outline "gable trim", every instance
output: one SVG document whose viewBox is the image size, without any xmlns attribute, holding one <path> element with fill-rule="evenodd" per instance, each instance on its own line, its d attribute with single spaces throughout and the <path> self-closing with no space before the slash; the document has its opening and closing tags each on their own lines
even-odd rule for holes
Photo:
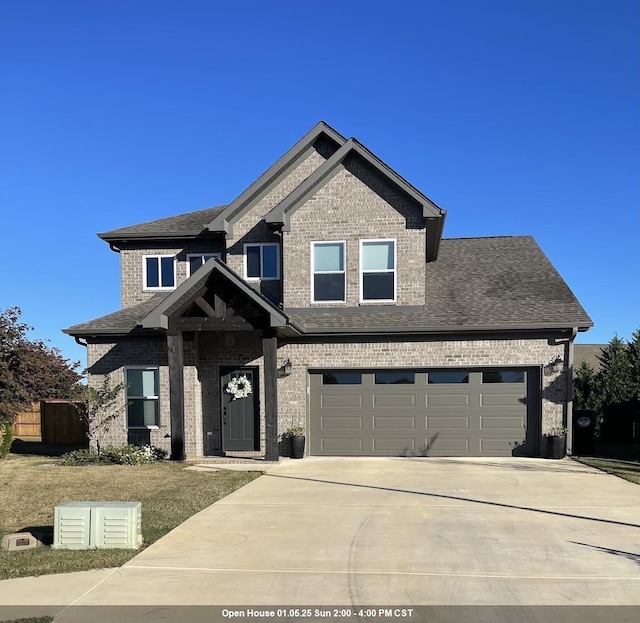
<svg viewBox="0 0 640 623">
<path fill-rule="evenodd" d="M 288 231 L 290 227 L 290 215 L 297 210 L 307 197 L 319 187 L 331 173 L 342 164 L 347 156 L 355 153 L 406 194 L 423 207 L 423 218 L 443 218 L 447 211 L 438 206 L 380 160 L 366 148 L 351 137 L 341 148 L 288 196 L 269 212 L 264 218 L 267 223 L 281 225 L 284 231 Z"/>
<path fill-rule="evenodd" d="M 270 328 L 282 328 L 295 325 L 288 316 L 261 294 L 249 286 L 225 264 L 216 258 L 212 258 L 196 271 L 172 293 L 168 296 L 144 318 L 140 324 L 145 329 L 168 329 L 170 318 L 179 314 L 206 292 L 207 288 L 207 283 L 212 273 L 216 272 L 250 299 L 268 315 Z"/>
<path fill-rule="evenodd" d="M 345 145 L 346 139 L 324 122 L 320 121 L 301 139 L 219 214 L 207 225 L 208 231 L 224 233 L 228 235 L 232 235 L 233 224 L 247 211 L 251 208 L 258 198 L 275 185 L 288 173 L 292 166 L 300 160 L 311 148 L 314 143 L 322 136 L 327 137 L 339 146 Z"/>
</svg>

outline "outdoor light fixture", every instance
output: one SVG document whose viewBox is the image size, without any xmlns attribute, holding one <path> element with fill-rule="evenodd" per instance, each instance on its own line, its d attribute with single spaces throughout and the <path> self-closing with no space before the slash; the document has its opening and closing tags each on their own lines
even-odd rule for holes
<svg viewBox="0 0 640 623">
<path fill-rule="evenodd" d="M 550 375 L 556 373 L 562 372 L 563 368 L 563 361 L 560 356 L 556 356 L 556 357 L 544 366 L 545 375 Z"/>
<path fill-rule="evenodd" d="M 289 358 L 287 358 L 281 367 L 278 368 L 277 372 L 277 376 L 280 377 L 286 377 L 292 374 L 292 364 Z"/>
</svg>

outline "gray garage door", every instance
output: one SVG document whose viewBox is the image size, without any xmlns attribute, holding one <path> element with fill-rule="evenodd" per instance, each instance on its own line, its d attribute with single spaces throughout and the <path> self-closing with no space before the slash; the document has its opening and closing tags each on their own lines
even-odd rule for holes
<svg viewBox="0 0 640 623">
<path fill-rule="evenodd" d="M 500 369 L 379 370 L 326 370 L 310 372 L 310 452 L 314 455 L 405 456 L 532 456 L 536 454 L 538 401 L 537 396 L 538 372 L 536 368 Z"/>
</svg>

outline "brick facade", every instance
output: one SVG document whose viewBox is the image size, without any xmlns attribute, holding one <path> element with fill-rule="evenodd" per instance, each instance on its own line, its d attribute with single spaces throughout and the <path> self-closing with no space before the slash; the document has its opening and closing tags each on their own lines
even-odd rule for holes
<svg viewBox="0 0 640 623">
<path fill-rule="evenodd" d="M 453 340 L 421 339 L 407 340 L 399 339 L 380 342 L 369 340 L 290 343 L 278 348 L 278 366 L 289 357 L 293 364 L 291 376 L 278 379 L 278 430 L 280 435 L 293 425 L 303 425 L 308 431 L 308 370 L 322 368 L 459 367 L 488 366 L 537 366 L 566 355 L 566 343 L 551 345 L 548 339 L 513 339 Z M 259 397 L 264 396 L 264 382 L 261 337 L 258 332 L 240 333 L 203 333 L 185 341 L 184 385 L 185 389 L 185 451 L 188 458 L 219 455 L 222 451 L 220 411 L 220 370 L 224 367 L 258 367 Z M 150 431 L 150 443 L 170 451 L 170 426 L 167 353 L 165 340 L 148 341 L 134 340 L 125 342 L 88 344 L 88 352 L 91 384 L 97 387 L 102 383 L 103 375 L 109 374 L 113 384 L 124 382 L 124 367 L 136 365 L 158 366 L 160 375 L 160 427 Z M 556 373 L 550 376 L 542 375 L 542 432 L 562 424 L 564 406 L 566 402 L 566 373 Z M 128 436 L 124 408 L 122 414 L 112 425 L 103 443 L 119 445 L 127 442 Z M 264 452 L 265 442 L 264 401 L 260 400 L 260 448 Z"/>
<path fill-rule="evenodd" d="M 283 254 L 285 267 L 297 267 L 286 271 L 283 286 L 283 305 L 288 308 L 335 306 L 335 303 L 311 303 L 311 241 L 346 241 L 346 275 L 347 289 L 345 306 L 356 307 L 360 305 L 360 240 L 388 238 L 396 240 L 396 269 L 397 305 L 425 305 L 425 264 L 426 242 L 424 221 L 417 207 L 385 185 L 379 177 L 358 162 L 339 168 L 338 172 L 308 200 L 292 214 L 290 231 L 283 233 Z"/>
<path fill-rule="evenodd" d="M 143 282 L 143 265 L 144 257 L 148 255 L 162 255 L 177 256 L 176 271 L 176 287 L 184 282 L 188 275 L 188 266 L 187 255 L 192 254 L 220 253 L 224 258 L 224 249 L 220 241 L 213 239 L 207 239 L 202 241 L 183 243 L 179 247 L 174 244 L 161 245 L 157 243 L 153 245 L 129 243 L 120 250 L 121 286 L 121 302 L 122 308 L 130 307 L 147 300 L 159 290 L 145 290 Z"/>
</svg>

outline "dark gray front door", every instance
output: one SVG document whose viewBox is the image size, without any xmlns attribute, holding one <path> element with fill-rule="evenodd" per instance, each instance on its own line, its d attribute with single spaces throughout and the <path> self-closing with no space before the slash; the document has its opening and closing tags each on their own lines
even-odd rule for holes
<svg viewBox="0 0 640 623">
<path fill-rule="evenodd" d="M 257 397 L 258 387 L 257 369 L 253 368 L 246 368 L 230 369 L 221 369 L 221 407 L 223 451 L 251 451 L 259 449 L 258 419 Z M 236 397 L 227 391 L 230 382 L 245 376 L 251 386 L 251 393 L 245 397 Z"/>
</svg>

